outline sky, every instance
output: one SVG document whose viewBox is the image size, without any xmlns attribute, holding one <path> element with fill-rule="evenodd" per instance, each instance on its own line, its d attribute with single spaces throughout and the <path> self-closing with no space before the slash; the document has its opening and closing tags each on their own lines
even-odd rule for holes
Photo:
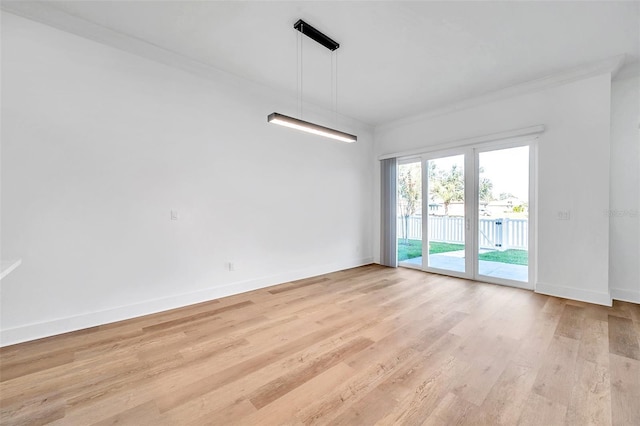
<svg viewBox="0 0 640 426">
<path fill-rule="evenodd" d="M 484 168 L 484 172 L 482 176 L 490 179 L 493 184 L 493 194 L 496 199 L 502 193 L 510 193 L 525 202 L 528 202 L 529 157 L 529 147 L 525 146 L 485 152 L 479 153 L 479 165 Z M 459 169 L 463 169 L 463 155 L 457 155 L 429 161 L 435 161 L 439 169 L 449 170 L 453 164 L 458 164 Z"/>
<path fill-rule="evenodd" d="M 497 198 L 501 192 L 511 193 L 524 202 L 528 202 L 529 156 L 529 147 L 525 146 L 494 151 L 484 152 L 479 154 L 480 166 L 484 168 L 484 172 L 482 176 L 490 179 L 493 183 L 493 195 Z"/>
</svg>

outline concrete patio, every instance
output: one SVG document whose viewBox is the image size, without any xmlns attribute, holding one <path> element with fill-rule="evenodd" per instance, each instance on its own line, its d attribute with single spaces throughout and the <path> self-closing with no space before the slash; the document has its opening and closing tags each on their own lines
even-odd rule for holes
<svg viewBox="0 0 640 426">
<path fill-rule="evenodd" d="M 479 260 L 479 273 L 482 275 L 499 278 L 524 282 L 528 282 L 528 267 L 523 265 L 518 265 L 492 261 Z M 460 272 L 464 272 L 464 267 L 465 261 L 464 254 L 464 250 L 429 255 L 429 266 L 434 268 Z M 422 267 L 422 257 L 405 260 L 400 263 L 403 263 Z"/>
</svg>

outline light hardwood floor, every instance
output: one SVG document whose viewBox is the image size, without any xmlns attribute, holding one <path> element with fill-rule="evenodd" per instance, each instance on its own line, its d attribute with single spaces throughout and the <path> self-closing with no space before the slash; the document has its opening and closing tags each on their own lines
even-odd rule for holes
<svg viewBox="0 0 640 426">
<path fill-rule="evenodd" d="M 196 425 L 347 424 L 362 425 L 421 424 L 640 425 L 640 305 L 617 302 L 610 308 L 539 295 L 529 291 L 474 282 L 405 269 L 393 269 L 370 265 L 247 293 L 171 311 L 0 349 L 0 403 L 2 424 L 67 424 Z"/>
</svg>

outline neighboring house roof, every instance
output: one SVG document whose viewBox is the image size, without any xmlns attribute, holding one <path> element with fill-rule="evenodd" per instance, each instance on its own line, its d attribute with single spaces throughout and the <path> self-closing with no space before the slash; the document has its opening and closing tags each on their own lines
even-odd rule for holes
<svg viewBox="0 0 640 426">
<path fill-rule="evenodd" d="M 526 203 L 519 199 L 514 197 L 511 197 L 503 200 L 495 200 L 488 203 L 489 206 L 516 206 L 521 205 Z"/>
</svg>

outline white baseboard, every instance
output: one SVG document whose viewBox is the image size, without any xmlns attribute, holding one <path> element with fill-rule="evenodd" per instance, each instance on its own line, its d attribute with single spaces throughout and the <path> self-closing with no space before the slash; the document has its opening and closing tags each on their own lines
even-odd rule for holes
<svg viewBox="0 0 640 426">
<path fill-rule="evenodd" d="M 610 289 L 612 299 L 622 301 L 640 304 L 640 290 L 634 291 L 630 290 L 618 289 Z"/>
<path fill-rule="evenodd" d="M 571 287 L 553 285 L 537 282 L 534 291 L 537 293 L 585 302 L 607 306 L 612 306 L 612 299 L 609 292 L 598 292 Z"/>
<path fill-rule="evenodd" d="M 106 324 L 182 307 L 288 282 L 369 264 L 373 262 L 373 258 L 365 258 L 346 262 L 315 266 L 299 270 L 292 271 L 281 274 L 228 284 L 199 291 L 162 298 L 100 311 L 7 329 L 0 331 L 0 347 Z"/>
</svg>

